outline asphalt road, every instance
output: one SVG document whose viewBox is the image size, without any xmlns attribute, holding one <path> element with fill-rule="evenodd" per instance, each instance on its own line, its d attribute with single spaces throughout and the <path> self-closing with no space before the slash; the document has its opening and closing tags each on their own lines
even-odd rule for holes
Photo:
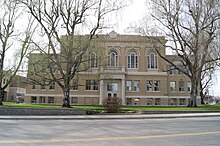
<svg viewBox="0 0 220 146">
<path fill-rule="evenodd" d="M 0 120 L 0 146 L 210 146 L 220 146 L 220 117 L 208 117 L 200 118 L 196 118 L 157 119 L 119 120 Z"/>
</svg>

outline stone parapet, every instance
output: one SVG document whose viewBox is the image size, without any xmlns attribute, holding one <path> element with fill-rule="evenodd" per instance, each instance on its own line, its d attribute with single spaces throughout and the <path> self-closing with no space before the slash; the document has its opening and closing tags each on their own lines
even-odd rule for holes
<svg viewBox="0 0 220 146">
<path fill-rule="evenodd" d="M 4 108 L 0 108 L 0 115 L 86 115 L 86 111 L 85 110 L 71 109 L 47 109 L 43 108 L 45 109 L 39 108 L 12 108 L 2 107 Z"/>
</svg>

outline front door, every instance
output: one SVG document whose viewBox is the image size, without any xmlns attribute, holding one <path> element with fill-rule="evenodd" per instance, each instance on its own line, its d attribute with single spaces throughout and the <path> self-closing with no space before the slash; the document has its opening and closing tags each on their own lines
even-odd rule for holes
<svg viewBox="0 0 220 146">
<path fill-rule="evenodd" d="M 118 97 L 118 89 L 119 91 L 118 87 L 118 83 L 110 82 L 108 82 L 107 85 L 107 97 Z"/>
</svg>

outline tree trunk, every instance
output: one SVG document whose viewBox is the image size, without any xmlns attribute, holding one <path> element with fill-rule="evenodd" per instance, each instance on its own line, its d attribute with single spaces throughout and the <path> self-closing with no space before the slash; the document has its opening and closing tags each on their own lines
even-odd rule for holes
<svg viewBox="0 0 220 146">
<path fill-rule="evenodd" d="M 204 99 L 206 95 L 207 94 L 202 93 L 204 92 L 204 89 L 203 89 L 201 81 L 200 82 L 200 94 L 201 100 L 201 104 L 206 104 L 204 103 Z"/>
<path fill-rule="evenodd" d="M 204 100 L 205 96 L 206 95 L 201 95 L 201 104 L 205 104 Z"/>
<path fill-rule="evenodd" d="M 5 91 L 0 89 L 0 105 L 3 105 L 4 92 Z"/>
<path fill-rule="evenodd" d="M 197 107 L 196 101 L 197 95 L 197 86 L 193 84 L 192 85 L 192 89 L 190 97 L 189 103 L 187 107 Z"/>
<path fill-rule="evenodd" d="M 64 96 L 63 103 L 62 107 L 66 107 L 70 108 L 71 106 L 70 107 L 69 93 L 70 92 L 69 89 L 63 89 Z"/>
</svg>

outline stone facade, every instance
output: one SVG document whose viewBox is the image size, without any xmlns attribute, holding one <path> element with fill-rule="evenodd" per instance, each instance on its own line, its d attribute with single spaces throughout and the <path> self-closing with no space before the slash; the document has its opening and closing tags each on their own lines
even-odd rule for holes
<svg viewBox="0 0 220 146">
<path fill-rule="evenodd" d="M 96 40 L 101 47 L 100 48 L 105 54 L 100 55 L 105 55 L 106 60 L 90 60 L 91 68 L 87 71 L 78 73 L 76 78 L 78 87 L 71 90 L 70 97 L 70 101 L 72 105 L 76 104 L 81 105 L 95 105 L 102 104 L 103 99 L 110 96 L 112 97 L 116 96 L 122 98 L 122 103 L 125 105 L 187 105 L 190 91 L 190 81 L 184 74 L 180 73 L 176 70 L 171 71 L 170 66 L 155 52 L 155 46 L 157 47 L 162 55 L 167 57 L 174 58 L 173 56 L 165 56 L 165 49 L 156 39 L 163 43 L 167 43 L 164 37 L 145 37 L 138 35 L 120 35 L 112 31 L 110 34 L 102 35 Z M 25 99 L 25 103 L 31 103 L 62 104 L 62 99 L 63 95 L 61 89 L 56 83 L 52 89 L 49 85 L 42 88 L 38 85 L 28 85 Z M 90 55 L 96 58 L 100 54 L 97 52 L 90 52 Z M 30 60 L 35 57 L 41 55 L 39 54 L 31 54 Z M 176 59 L 174 63 L 181 64 L 181 62 Z M 198 98 L 198 105 L 200 102 L 200 98 Z"/>
</svg>

